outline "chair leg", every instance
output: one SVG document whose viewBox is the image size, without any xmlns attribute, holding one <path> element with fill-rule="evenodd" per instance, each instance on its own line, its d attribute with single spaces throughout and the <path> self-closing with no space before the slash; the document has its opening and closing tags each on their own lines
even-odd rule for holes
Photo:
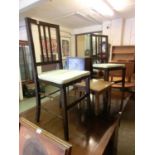
<svg viewBox="0 0 155 155">
<path fill-rule="evenodd" d="M 110 115 L 111 105 L 111 85 L 108 89 L 108 115 Z"/>
<path fill-rule="evenodd" d="M 62 102 L 64 113 L 64 122 L 63 120 L 64 126 L 64 136 L 65 140 L 69 141 L 67 140 L 69 140 L 69 136 L 68 131 L 69 130 L 68 127 L 68 121 L 67 106 L 67 98 L 66 94 L 67 96 L 66 92 L 66 88 L 64 87 L 62 88 L 61 89 L 61 98 L 62 96 L 61 100 L 62 98 Z"/>
<path fill-rule="evenodd" d="M 87 78 L 85 82 L 86 82 L 86 93 L 88 94 L 87 99 L 88 110 L 91 111 L 90 98 L 90 78 Z"/>
<path fill-rule="evenodd" d="M 36 113 L 35 118 L 36 122 L 39 122 L 40 121 L 40 117 L 41 105 L 41 99 L 39 91 L 39 87 L 36 87 Z"/>
<path fill-rule="evenodd" d="M 122 71 L 122 89 L 121 102 L 120 109 L 121 113 L 123 110 L 123 106 L 125 93 L 125 87 L 124 89 L 125 83 L 125 77 L 126 71 L 125 67 Z"/>
</svg>

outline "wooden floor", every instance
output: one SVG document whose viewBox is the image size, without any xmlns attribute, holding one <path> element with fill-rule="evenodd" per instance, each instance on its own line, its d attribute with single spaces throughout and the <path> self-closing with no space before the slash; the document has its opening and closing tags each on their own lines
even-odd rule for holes
<svg viewBox="0 0 155 155">
<path fill-rule="evenodd" d="M 103 154 L 109 141 L 118 125 L 118 115 L 113 115 L 111 115 L 110 119 L 107 119 L 102 113 L 96 117 L 92 112 L 90 116 L 87 108 L 84 103 L 81 103 L 81 106 L 76 106 L 73 108 L 68 112 L 69 122 L 69 143 L 71 143 L 73 147 L 72 148 L 72 155 L 99 155 Z M 42 108 L 40 122 L 38 123 L 37 124 L 34 120 L 35 111 L 35 107 L 21 114 L 20 116 L 27 118 L 27 119 L 36 124 L 40 127 L 48 131 L 53 134 L 62 139 L 64 139 L 63 131 L 63 127 L 62 110 L 59 106 L 59 97 L 55 97 L 53 101 L 45 102 L 47 103 L 42 104 Z M 113 99 L 112 107 L 113 109 L 111 110 L 113 114 L 115 113 L 116 114 L 116 109 L 120 107 L 116 107 L 117 103 L 115 99 Z"/>
</svg>

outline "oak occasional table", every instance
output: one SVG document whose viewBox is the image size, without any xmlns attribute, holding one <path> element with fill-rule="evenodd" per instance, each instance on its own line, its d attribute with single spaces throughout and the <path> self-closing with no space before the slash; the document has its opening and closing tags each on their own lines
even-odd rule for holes
<svg viewBox="0 0 155 155">
<path fill-rule="evenodd" d="M 103 70 L 104 72 L 104 79 L 105 81 L 109 81 L 109 72 L 112 71 L 117 71 L 115 70 L 120 71 L 122 71 L 122 78 L 121 80 L 113 81 L 115 83 L 120 83 L 121 81 L 122 85 L 122 91 L 121 100 L 120 111 L 124 110 L 123 109 L 123 106 L 124 92 L 125 79 L 126 69 L 125 64 L 121 64 L 109 63 L 102 63 L 100 64 L 93 64 L 93 69 Z M 107 95 L 108 97 L 108 92 Z"/>
<path fill-rule="evenodd" d="M 108 103 L 104 103 L 104 107 L 105 105 L 104 109 L 107 114 L 109 114 L 110 110 L 111 100 L 111 84 L 112 86 L 113 82 L 106 81 L 103 79 L 91 79 L 90 82 L 90 91 L 93 96 L 93 102 L 95 110 L 95 114 L 98 115 L 99 109 L 99 105 L 100 101 L 99 100 L 101 95 L 104 95 L 105 92 L 108 92 L 107 100 L 106 102 Z M 79 83 L 78 82 L 75 86 L 79 89 L 81 88 L 82 91 L 85 86 L 85 83 L 83 82 Z"/>
</svg>

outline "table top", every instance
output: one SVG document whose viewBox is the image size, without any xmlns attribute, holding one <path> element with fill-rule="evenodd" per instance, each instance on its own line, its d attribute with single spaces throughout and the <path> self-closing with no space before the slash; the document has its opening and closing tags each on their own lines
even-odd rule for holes
<svg viewBox="0 0 155 155">
<path fill-rule="evenodd" d="M 96 68 L 102 69 L 111 68 L 123 67 L 124 69 L 125 65 L 125 64 L 111 63 L 101 63 L 99 64 L 93 64 L 93 67 Z"/>
<path fill-rule="evenodd" d="M 113 82 L 104 81 L 103 79 L 91 79 L 90 82 L 90 90 L 93 92 L 100 92 L 104 90 L 113 84 Z M 81 82 L 81 83 L 76 84 L 76 86 L 85 86 L 85 82 Z"/>
</svg>

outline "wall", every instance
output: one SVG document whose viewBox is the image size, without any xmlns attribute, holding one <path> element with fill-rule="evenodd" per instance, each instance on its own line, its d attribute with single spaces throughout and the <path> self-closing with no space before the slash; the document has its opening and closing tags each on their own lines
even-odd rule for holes
<svg viewBox="0 0 155 155">
<path fill-rule="evenodd" d="M 117 19 L 103 22 L 102 27 L 102 34 L 104 35 L 108 35 L 109 43 L 111 44 L 111 48 L 113 45 L 134 45 L 135 43 L 135 29 L 134 20 L 136 19 L 132 18 L 125 19 L 121 18 L 119 18 Z M 111 59 L 111 49 L 110 50 L 110 61 Z"/>
<path fill-rule="evenodd" d="M 72 33 L 75 34 L 87 33 L 91 32 L 102 31 L 102 25 L 93 25 L 95 26 L 90 26 L 81 28 L 73 29 Z"/>
<path fill-rule="evenodd" d="M 112 45 L 134 45 L 135 43 L 135 20 L 134 18 L 130 18 L 126 19 L 119 18 L 117 19 L 103 22 L 102 27 L 102 34 L 110 36 L 109 37 L 109 43 Z"/>
<path fill-rule="evenodd" d="M 119 18 L 114 20 L 108 21 L 103 22 L 102 27 L 102 34 L 104 35 L 108 35 L 109 43 L 112 45 L 120 45 L 122 44 L 122 40 L 123 26 L 123 19 Z"/>
<path fill-rule="evenodd" d="M 126 19 L 124 25 L 124 32 L 123 41 L 123 45 L 134 45 L 135 43 L 135 18 L 128 18 L 130 19 Z"/>
</svg>

